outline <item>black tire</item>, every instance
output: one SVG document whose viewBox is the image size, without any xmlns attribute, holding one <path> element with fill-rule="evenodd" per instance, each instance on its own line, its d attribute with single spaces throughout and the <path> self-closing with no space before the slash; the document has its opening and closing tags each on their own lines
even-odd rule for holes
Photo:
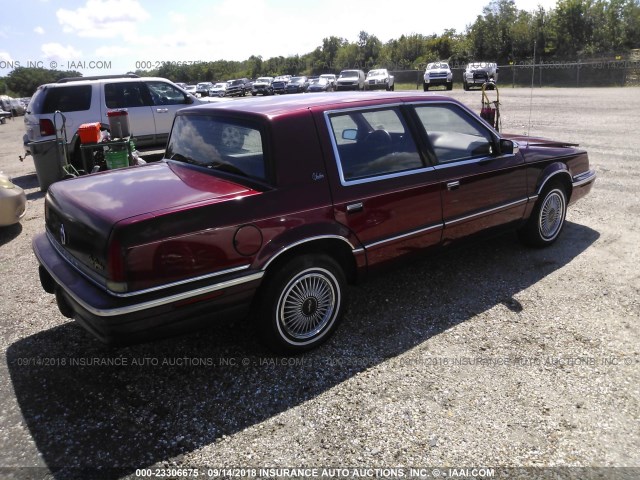
<svg viewBox="0 0 640 480">
<path fill-rule="evenodd" d="M 527 222 L 518 232 L 519 237 L 522 242 L 530 246 L 537 247 L 545 247 L 555 242 L 560 234 L 565 222 L 567 207 L 567 194 L 564 186 L 560 183 L 556 181 L 545 187 L 536 204 Z"/>
<path fill-rule="evenodd" d="M 346 279 L 343 270 L 333 258 L 320 254 L 313 254 L 296 257 L 281 265 L 267 277 L 258 298 L 257 307 L 254 316 L 261 338 L 269 348 L 279 353 L 300 353 L 317 347 L 332 335 L 342 317 L 345 306 Z"/>
<path fill-rule="evenodd" d="M 467 82 L 463 82 L 463 87 L 464 91 L 469 91 L 469 86 Z"/>
<path fill-rule="evenodd" d="M 76 170 L 84 172 L 84 168 L 81 150 L 80 145 L 80 141 L 79 138 L 73 146 L 73 150 L 69 152 L 69 162 Z M 71 150 L 71 143 L 66 147 Z"/>
<path fill-rule="evenodd" d="M 447 83 L 446 88 L 449 92 L 450 91 L 453 89 L 453 83 Z"/>
<path fill-rule="evenodd" d="M 423 83 L 423 91 L 426 92 L 429 90 L 429 85 L 427 83 Z"/>
</svg>

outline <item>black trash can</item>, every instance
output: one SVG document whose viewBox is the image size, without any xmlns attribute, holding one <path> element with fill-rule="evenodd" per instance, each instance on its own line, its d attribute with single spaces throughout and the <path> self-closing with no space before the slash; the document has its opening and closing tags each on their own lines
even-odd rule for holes
<svg viewBox="0 0 640 480">
<path fill-rule="evenodd" d="M 42 141 L 28 143 L 32 155 L 40 188 L 40 190 L 46 192 L 48 188 L 51 184 L 64 178 L 63 164 L 57 139 Z"/>
</svg>

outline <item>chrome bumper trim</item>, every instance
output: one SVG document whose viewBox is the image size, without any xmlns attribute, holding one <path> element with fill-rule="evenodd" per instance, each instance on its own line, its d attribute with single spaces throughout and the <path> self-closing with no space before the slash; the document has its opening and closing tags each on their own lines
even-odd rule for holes
<svg viewBox="0 0 640 480">
<path fill-rule="evenodd" d="M 597 176 L 596 170 L 590 170 L 576 176 L 571 180 L 573 180 L 572 184 L 574 188 L 582 186 L 591 182 L 595 180 Z"/>
</svg>

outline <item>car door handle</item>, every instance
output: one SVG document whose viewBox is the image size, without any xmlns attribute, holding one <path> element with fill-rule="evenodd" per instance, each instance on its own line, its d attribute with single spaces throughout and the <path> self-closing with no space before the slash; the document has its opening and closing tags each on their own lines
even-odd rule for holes
<svg viewBox="0 0 640 480">
<path fill-rule="evenodd" d="M 346 209 L 347 213 L 352 213 L 361 212 L 363 209 L 363 204 L 362 202 L 358 202 L 353 204 L 347 205 Z"/>
<path fill-rule="evenodd" d="M 166 113 L 170 110 L 167 108 L 158 108 L 157 107 L 156 112 L 161 113 Z"/>
<path fill-rule="evenodd" d="M 451 190 L 455 190 L 459 188 L 460 184 L 460 182 L 458 181 L 447 182 L 447 189 L 451 191 Z"/>
</svg>

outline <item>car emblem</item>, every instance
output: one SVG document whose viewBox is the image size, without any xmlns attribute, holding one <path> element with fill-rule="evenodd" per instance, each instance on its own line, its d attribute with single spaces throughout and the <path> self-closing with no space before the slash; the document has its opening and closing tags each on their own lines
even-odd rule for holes
<svg viewBox="0 0 640 480">
<path fill-rule="evenodd" d="M 67 241 L 66 233 L 63 224 L 61 224 L 59 234 L 60 232 L 60 240 L 62 245 L 66 245 Z"/>
</svg>

